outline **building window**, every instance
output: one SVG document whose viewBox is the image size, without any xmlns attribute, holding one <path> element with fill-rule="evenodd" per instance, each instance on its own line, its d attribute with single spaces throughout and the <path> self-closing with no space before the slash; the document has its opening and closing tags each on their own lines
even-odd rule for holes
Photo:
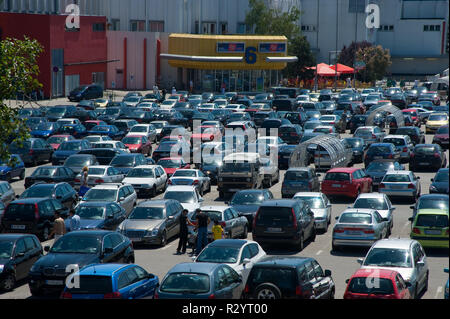
<svg viewBox="0 0 450 319">
<path fill-rule="evenodd" d="M 228 34 L 228 27 L 227 22 L 221 22 L 220 25 L 220 34 Z"/>
<path fill-rule="evenodd" d="M 387 32 L 390 31 L 394 31 L 394 26 L 392 25 L 380 25 L 379 31 Z"/>
<path fill-rule="evenodd" d="M 312 32 L 316 31 L 316 27 L 313 25 L 302 25 L 301 28 L 302 31 L 308 32 Z"/>
<path fill-rule="evenodd" d="M 440 25 L 424 25 L 423 30 L 425 32 L 429 32 L 427 31 L 434 32 L 440 32 L 441 28 L 440 30 Z"/>
<path fill-rule="evenodd" d="M 152 32 L 164 32 L 164 21 L 149 21 L 149 31 Z"/>
<path fill-rule="evenodd" d="M 141 20 L 131 20 L 130 23 L 130 31 L 146 32 L 145 31 L 145 21 Z"/>
<path fill-rule="evenodd" d="M 363 13 L 365 12 L 366 2 L 365 0 L 349 0 L 349 13 Z"/>
<path fill-rule="evenodd" d="M 240 34 L 248 34 L 252 33 L 252 27 L 244 23 L 238 23 L 237 26 L 237 33 Z"/>
<path fill-rule="evenodd" d="M 113 19 L 111 20 L 110 29 L 114 31 L 119 31 L 120 29 L 120 19 Z"/>
<path fill-rule="evenodd" d="M 202 34 L 216 34 L 216 23 L 208 22 L 203 22 L 202 25 Z"/>
<path fill-rule="evenodd" d="M 101 32 L 105 31 L 106 27 L 105 29 L 105 24 L 103 23 L 93 23 L 93 31 L 96 32 Z"/>
</svg>

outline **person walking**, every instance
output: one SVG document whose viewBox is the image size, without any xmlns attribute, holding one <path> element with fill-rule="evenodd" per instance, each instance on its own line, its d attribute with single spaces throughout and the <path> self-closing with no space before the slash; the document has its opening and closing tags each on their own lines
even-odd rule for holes
<svg viewBox="0 0 450 319">
<path fill-rule="evenodd" d="M 70 231 L 76 231 L 81 229 L 80 224 L 80 217 L 77 215 L 76 215 L 74 210 L 70 210 L 69 214 L 70 220 Z"/>
<path fill-rule="evenodd" d="M 177 250 L 176 254 L 184 254 L 186 253 L 186 249 L 188 238 L 188 225 L 196 227 L 195 226 L 195 225 L 189 221 L 188 214 L 188 210 L 184 208 L 180 217 L 180 226 L 179 241 Z"/>
<path fill-rule="evenodd" d="M 213 237 L 214 241 L 216 240 L 223 239 L 225 236 L 224 231 L 222 227 L 219 222 L 219 220 L 214 220 L 214 225 L 212 228 Z"/>
<path fill-rule="evenodd" d="M 81 183 L 79 192 L 79 196 L 84 196 L 89 189 L 88 184 L 88 167 L 86 166 L 84 166 L 81 173 L 80 183 Z"/>
<path fill-rule="evenodd" d="M 65 223 L 61 216 L 59 212 L 55 212 L 54 214 L 55 218 L 53 226 L 53 229 L 49 235 L 49 237 L 50 239 L 53 235 L 55 240 L 56 241 L 66 233 L 66 230 Z"/>
<path fill-rule="evenodd" d="M 209 225 L 211 221 L 208 215 L 203 212 L 202 212 L 200 208 L 196 209 L 197 231 L 197 246 L 196 255 L 199 255 L 202 250 L 208 245 L 208 225 Z"/>
<path fill-rule="evenodd" d="M 174 95 L 175 95 L 177 91 L 176 90 L 175 85 L 174 87 L 173 85 L 171 94 Z"/>
</svg>

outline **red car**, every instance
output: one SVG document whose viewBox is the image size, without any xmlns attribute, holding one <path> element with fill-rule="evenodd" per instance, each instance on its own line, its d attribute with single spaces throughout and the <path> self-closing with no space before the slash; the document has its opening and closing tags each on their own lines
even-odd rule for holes
<svg viewBox="0 0 450 319">
<path fill-rule="evenodd" d="M 358 168 L 352 168 L 340 167 L 328 170 L 321 185 L 322 192 L 329 197 L 338 196 L 344 196 L 354 198 L 358 197 L 359 194 L 364 193 L 372 192 L 372 179 L 364 173 L 364 171 Z"/>
<path fill-rule="evenodd" d="M 83 123 L 83 124 L 86 128 L 87 131 L 89 131 L 94 127 L 98 125 L 107 125 L 107 123 L 103 121 L 99 120 L 88 120 Z"/>
<path fill-rule="evenodd" d="M 47 142 L 52 146 L 54 150 L 57 150 L 61 143 L 62 144 L 64 142 L 76 139 L 71 135 L 53 135 L 47 139 Z"/>
<path fill-rule="evenodd" d="M 421 121 L 417 109 L 411 108 L 410 109 L 406 109 L 402 110 L 402 113 L 405 115 L 410 115 L 412 120 L 413 120 L 413 125 L 416 126 L 420 127 L 421 123 Z"/>
<path fill-rule="evenodd" d="M 172 176 L 176 170 L 181 169 L 188 169 L 190 168 L 190 164 L 186 163 L 181 157 L 177 158 L 162 158 L 158 160 L 157 165 L 158 165 L 162 166 L 168 177 L 168 178 Z"/>
<path fill-rule="evenodd" d="M 152 146 L 150 141 L 146 136 L 138 135 L 127 135 L 129 136 L 125 136 L 122 140 L 122 143 L 129 149 L 131 153 L 141 153 L 145 155 L 150 156 L 152 152 Z"/>
<path fill-rule="evenodd" d="M 351 278 L 347 280 L 347 287 L 344 295 L 344 299 L 412 299 L 408 288 L 410 284 L 405 282 L 401 274 L 395 271 L 386 269 L 360 269 L 354 273 Z"/>
<path fill-rule="evenodd" d="M 202 133 L 193 133 L 191 137 L 191 144 L 194 145 L 193 141 L 198 140 L 202 142 L 207 142 L 215 140 L 213 139 L 221 140 L 222 136 L 220 129 L 214 126 L 200 126 L 200 132 Z"/>
</svg>

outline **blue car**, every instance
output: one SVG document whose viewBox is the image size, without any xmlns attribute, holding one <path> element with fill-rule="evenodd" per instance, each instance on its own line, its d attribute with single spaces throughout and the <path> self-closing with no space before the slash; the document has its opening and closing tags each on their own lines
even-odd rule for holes
<svg viewBox="0 0 450 319">
<path fill-rule="evenodd" d="M 69 140 L 71 141 L 67 141 L 63 142 L 53 154 L 52 157 L 52 165 L 63 165 L 66 159 L 70 156 L 78 153 L 79 151 L 91 148 L 91 144 L 88 141 L 84 140 Z"/>
<path fill-rule="evenodd" d="M 60 128 L 61 128 L 61 124 L 57 122 L 43 122 L 38 125 L 35 129 L 30 132 L 31 136 L 37 138 L 41 138 L 46 139 L 52 135 L 56 134 L 58 133 Z"/>
<path fill-rule="evenodd" d="M 81 139 L 88 135 L 88 132 L 85 127 L 81 124 L 64 124 L 58 131 L 59 134 L 69 134 L 73 136 L 77 139 Z"/>
<path fill-rule="evenodd" d="M 160 299 L 240 299 L 243 292 L 244 284 L 242 280 L 242 276 L 229 266 L 225 264 L 209 263 L 182 263 L 176 265 L 169 270 L 155 294 L 155 298 Z"/>
<path fill-rule="evenodd" d="M 12 154 L 14 155 L 11 155 L 10 160 L 4 161 L 0 159 L 0 180 L 5 180 L 9 182 L 15 177 L 19 177 L 22 181 L 25 177 L 25 165 L 20 156 L 16 154 Z M 10 163 L 15 163 L 11 166 L 9 166 Z"/>
<path fill-rule="evenodd" d="M 114 125 L 98 125 L 94 127 L 88 132 L 90 136 L 91 135 L 104 135 L 108 136 L 114 140 L 120 140 L 126 135 L 125 132 L 121 131 Z"/>
<path fill-rule="evenodd" d="M 400 153 L 392 143 L 374 143 L 369 146 L 365 155 L 364 160 L 365 167 L 367 167 L 371 162 L 375 160 L 382 161 L 396 161 L 400 162 Z"/>
<path fill-rule="evenodd" d="M 445 299 L 449 299 L 449 281 L 448 279 L 445 287 L 444 297 Z M 447 273 L 449 273 L 449 268 L 444 268 L 444 272 Z"/>
<path fill-rule="evenodd" d="M 155 291 L 159 284 L 159 277 L 149 273 L 138 265 L 132 264 L 91 264 L 81 269 L 75 276 L 79 275 L 79 286 L 74 288 L 69 288 L 65 287 L 61 295 L 61 299 L 134 299 L 153 298 Z"/>
</svg>

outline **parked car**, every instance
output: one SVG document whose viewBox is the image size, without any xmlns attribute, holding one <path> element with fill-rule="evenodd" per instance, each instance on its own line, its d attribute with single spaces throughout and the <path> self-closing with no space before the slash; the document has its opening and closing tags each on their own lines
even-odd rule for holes
<svg viewBox="0 0 450 319">
<path fill-rule="evenodd" d="M 390 143 L 394 145 L 396 150 L 396 151 L 400 152 L 400 157 L 399 161 L 402 163 L 406 163 L 409 162 L 410 157 L 414 147 L 414 145 L 408 135 L 389 135 L 385 137 L 384 137 L 382 141 L 382 143 Z"/>
<path fill-rule="evenodd" d="M 190 212 L 194 212 L 198 208 L 200 208 L 202 201 L 203 203 L 203 198 L 199 194 L 197 188 L 194 186 L 169 186 L 166 190 L 164 194 L 163 199 L 174 199 L 179 201 L 182 206 Z"/>
<path fill-rule="evenodd" d="M 94 127 L 87 133 L 90 135 L 105 135 L 109 137 L 113 140 L 117 140 L 119 141 L 125 136 L 125 132 L 119 130 L 116 126 L 112 125 L 98 125 Z"/>
<path fill-rule="evenodd" d="M 241 190 L 235 193 L 229 203 L 225 202 L 228 204 L 237 212 L 239 216 L 243 216 L 247 218 L 248 224 L 248 230 L 251 231 L 254 217 L 261 204 L 266 200 L 270 200 L 274 198 L 274 197 L 271 191 L 267 189 L 252 189 L 250 190 Z"/>
<path fill-rule="evenodd" d="M 98 185 L 88 190 L 87 192 L 83 197 L 81 203 L 86 202 L 96 202 L 100 201 L 109 202 L 115 202 L 125 209 L 127 216 L 129 215 L 132 210 L 136 205 L 137 201 L 137 195 L 135 191 L 131 185 L 123 184 L 116 184 L 111 183 L 107 184 Z"/>
<path fill-rule="evenodd" d="M 435 177 L 431 179 L 431 184 L 429 188 L 429 194 L 436 193 L 449 194 L 449 168 L 440 168 L 436 173 Z"/>
<path fill-rule="evenodd" d="M 119 154 L 117 155 L 111 160 L 110 165 L 114 167 L 120 172 L 124 174 L 128 174 L 129 171 L 133 168 L 142 165 L 147 165 L 148 161 L 143 154 L 137 153 L 133 153 L 129 154 Z"/>
<path fill-rule="evenodd" d="M 364 158 L 365 153 L 367 149 L 367 146 L 362 138 L 344 138 L 342 141 L 346 146 L 352 149 L 352 155 L 353 153 L 352 159 L 352 163 L 362 163 Z"/>
<path fill-rule="evenodd" d="M 2 222 L 3 231 L 9 233 L 28 233 L 37 235 L 42 241 L 47 241 L 53 225 L 54 218 L 54 214 L 57 210 L 62 216 L 67 216 L 69 211 L 68 208 L 64 207 L 58 200 L 54 199 L 40 197 L 42 198 L 19 199 L 12 202 L 7 206 L 1 222 Z"/>
<path fill-rule="evenodd" d="M 109 183 L 122 183 L 125 175 L 121 173 L 115 168 L 111 166 L 105 165 L 88 165 L 88 177 L 86 182 L 88 187 L 93 187 L 100 184 Z M 79 189 L 81 185 L 81 176 L 82 172 L 79 172 L 74 179 L 75 188 Z"/>
<path fill-rule="evenodd" d="M 429 271 L 427 258 L 425 252 L 419 242 L 409 239 L 400 239 L 385 239 L 377 241 L 370 249 L 364 258 L 359 258 L 358 261 L 361 265 L 361 269 L 378 270 L 384 269 L 396 271 L 400 273 L 406 282 L 410 282 L 409 290 L 413 299 L 417 299 L 422 291 L 426 291 L 428 286 Z"/>
<path fill-rule="evenodd" d="M 252 266 L 245 288 L 244 293 L 244 299 L 334 299 L 335 291 L 335 284 L 331 276 L 331 270 L 324 270 L 314 258 L 302 257 L 278 256 L 265 257 L 265 258 Z"/>
<path fill-rule="evenodd" d="M 434 136 L 433 135 L 433 139 L 432 143 L 440 145 L 442 149 L 448 149 L 449 147 L 449 127 L 448 125 L 444 125 L 437 129 L 437 130 Z"/>
<path fill-rule="evenodd" d="M 406 282 L 405 281 L 399 272 L 393 270 L 375 269 L 377 270 L 365 269 L 359 269 L 350 277 L 352 278 L 346 280 L 347 286 L 344 295 L 344 299 L 412 299 L 409 290 L 410 283 Z M 367 285 L 368 282 L 378 283 L 375 285 Z"/>
<path fill-rule="evenodd" d="M 374 143 L 381 142 L 384 137 L 386 133 L 382 131 L 379 127 L 375 126 L 362 126 L 357 128 L 355 132 L 353 137 L 358 137 L 362 138 L 365 142 L 366 144 L 370 144 Z"/>
<path fill-rule="evenodd" d="M 126 218 L 126 213 L 124 209 L 115 202 L 84 202 L 77 206 L 74 213 L 80 217 L 80 230 L 91 230 L 96 229 L 111 230 L 115 231 L 120 223 Z M 66 219 L 65 223 L 67 231 L 73 231 L 70 227 L 70 219 Z"/>
<path fill-rule="evenodd" d="M 36 166 L 41 163 L 50 161 L 52 159 L 52 155 L 54 151 L 48 142 L 42 139 L 38 138 L 29 138 L 21 144 L 14 142 L 9 145 L 9 151 L 11 154 L 15 154 L 19 155 L 24 164 L 30 166 Z"/>
<path fill-rule="evenodd" d="M 56 292 L 61 293 L 66 286 L 65 281 L 70 274 L 70 269 L 66 266 L 76 264 L 81 269 L 88 265 L 98 263 L 134 263 L 135 258 L 131 241 L 129 239 L 117 232 L 101 230 L 93 230 L 89 231 L 77 231 L 71 232 L 56 240 L 52 247 L 45 245 L 44 250 L 48 253 L 35 262 L 29 273 L 30 280 L 28 283 L 32 296 L 41 296 L 49 292 Z"/>
<path fill-rule="evenodd" d="M 186 163 L 181 157 L 172 158 L 168 157 L 163 157 L 165 158 L 160 158 L 157 162 L 157 164 L 161 166 L 164 170 L 167 175 L 168 179 L 169 178 L 173 175 L 176 170 L 181 169 L 188 169 L 190 168 L 190 164 Z"/>
<path fill-rule="evenodd" d="M 50 198 L 58 200 L 63 206 L 70 210 L 74 208 L 78 200 L 78 196 L 75 190 L 67 183 L 63 182 L 54 184 L 38 183 L 33 185 L 27 189 L 20 195 L 19 199 L 45 198 Z"/>
<path fill-rule="evenodd" d="M 278 132 L 279 137 L 286 143 L 289 144 L 298 145 L 300 142 L 301 138 L 303 135 L 303 131 L 300 125 L 296 124 L 290 124 L 286 125 L 283 125 L 279 127 Z"/>
<path fill-rule="evenodd" d="M 374 160 L 380 161 L 384 160 L 393 161 L 400 161 L 400 151 L 397 150 L 394 144 L 385 142 L 382 143 L 374 143 L 369 146 L 365 155 L 364 159 L 364 163 L 366 167 Z"/>
<path fill-rule="evenodd" d="M 412 171 L 388 171 L 379 185 L 378 191 L 387 195 L 390 197 L 406 197 L 411 198 L 412 201 L 416 201 L 418 197 L 420 197 L 421 192 L 420 177 L 416 177 Z"/>
<path fill-rule="evenodd" d="M 285 173 L 282 185 L 281 193 L 283 198 L 291 198 L 295 193 L 305 191 L 312 192 L 320 190 L 320 183 L 319 179 L 320 175 L 316 173 L 315 169 L 306 167 L 302 168 L 289 168 Z"/>
<path fill-rule="evenodd" d="M 397 207 L 393 206 L 389 198 L 386 194 L 374 193 L 370 193 L 366 194 L 360 194 L 353 204 L 347 208 L 362 209 L 373 209 L 377 211 L 383 219 L 387 219 L 387 236 L 390 235 L 394 225 L 393 222 L 393 213 L 396 208 Z"/>
<path fill-rule="evenodd" d="M 344 196 L 353 198 L 357 198 L 362 193 L 368 193 L 372 192 L 372 179 L 368 176 L 367 176 L 363 170 L 356 168 L 333 168 L 326 173 L 321 185 L 321 190 L 328 198 L 338 196 Z"/>
<path fill-rule="evenodd" d="M 135 207 L 126 220 L 121 223 L 118 228 L 118 231 L 129 238 L 133 243 L 152 244 L 156 244 L 161 246 L 165 246 L 170 238 L 179 235 L 180 227 L 180 218 L 183 208 L 177 200 L 153 200 L 140 203 L 139 205 Z"/>
<path fill-rule="evenodd" d="M 396 129 L 395 133 L 392 134 L 395 135 L 405 135 L 409 136 L 414 145 L 420 144 L 424 144 L 425 142 L 425 134 L 418 127 L 406 126 L 405 127 L 401 127 Z"/>
<path fill-rule="evenodd" d="M 123 183 L 131 184 L 139 196 L 140 195 L 148 195 L 152 197 L 156 196 L 158 192 L 164 192 L 166 188 L 168 179 L 167 175 L 161 165 L 141 165 L 137 166 L 130 170 L 123 180 Z"/>
<path fill-rule="evenodd" d="M 25 177 L 25 165 L 20 156 L 15 154 L 11 154 L 8 160 L 4 160 L 0 159 L 0 180 L 4 180 L 8 182 L 11 182 L 13 178 L 18 177 L 22 181 Z"/>
<path fill-rule="evenodd" d="M 414 219 L 417 213 L 421 212 L 423 210 L 432 210 L 436 209 L 443 210 L 449 210 L 449 194 L 424 194 L 419 198 L 415 204 L 409 207 L 413 210 L 412 218 Z"/>
<path fill-rule="evenodd" d="M 204 174 L 201 170 L 187 169 L 177 169 L 173 174 L 168 181 L 168 185 L 193 185 L 198 188 L 200 196 L 202 196 L 207 192 L 211 192 L 211 182 L 209 177 Z"/>
<path fill-rule="evenodd" d="M 435 133 L 441 126 L 448 125 L 449 123 L 449 117 L 448 113 L 444 113 L 436 112 L 429 115 L 426 125 L 426 133 L 429 134 Z"/>
<path fill-rule="evenodd" d="M 284 199 L 282 200 L 269 200 L 262 203 L 253 221 L 252 232 L 253 239 L 261 245 L 268 244 L 288 244 L 295 245 L 299 250 L 303 250 L 305 241 L 309 239 L 314 242 L 316 235 L 316 229 L 314 219 L 314 214 L 310 208 L 301 201 L 295 200 Z"/>
<path fill-rule="evenodd" d="M 55 122 L 43 122 L 39 124 L 30 132 L 31 136 L 35 138 L 41 138 L 46 139 L 52 135 L 57 134 L 61 126 L 61 123 Z"/>
<path fill-rule="evenodd" d="M 240 299 L 244 288 L 244 284 L 241 276 L 228 265 L 215 263 L 182 263 L 176 265 L 170 269 L 163 279 L 155 294 L 155 299 Z"/>
<path fill-rule="evenodd" d="M 409 166 L 410 170 L 415 171 L 421 168 L 432 169 L 436 171 L 443 167 L 447 167 L 447 158 L 446 154 L 438 144 L 419 144 L 414 147 L 409 160 Z"/>
<path fill-rule="evenodd" d="M 449 211 L 445 209 L 421 209 L 414 217 L 408 218 L 411 223 L 411 229 L 410 238 L 417 241 L 425 248 L 441 248 L 449 250 Z"/>
<path fill-rule="evenodd" d="M 15 200 L 16 196 L 15 191 L 11 185 L 6 181 L 0 181 L 0 203 L 1 201 L 4 205 L 8 205 L 11 201 Z"/>
<path fill-rule="evenodd" d="M 285 146 L 280 146 L 278 150 L 278 164 L 280 169 L 287 169 L 289 168 L 289 164 L 290 158 L 297 145 L 283 145 Z"/>
<path fill-rule="evenodd" d="M 19 234 L 0 234 L 0 262 L 2 266 L 0 274 L 0 291 L 10 291 L 15 288 L 16 282 L 27 278 L 31 266 L 43 255 L 43 249 L 37 237 L 33 235 Z"/>
<path fill-rule="evenodd" d="M 112 140 L 113 139 L 106 135 L 90 135 L 83 138 L 83 140 L 88 142 L 92 144 L 95 143 L 103 142 L 112 141 Z"/>
<path fill-rule="evenodd" d="M 53 135 L 48 138 L 47 141 L 53 148 L 56 151 L 62 143 L 71 140 L 75 140 L 75 138 L 71 135 Z"/>
<path fill-rule="evenodd" d="M 152 146 L 151 142 L 146 136 L 134 135 L 128 135 L 122 139 L 122 143 L 128 148 L 131 153 L 141 153 L 147 156 L 150 156 L 152 152 Z"/>
<path fill-rule="evenodd" d="M 146 136 L 149 140 L 151 142 L 156 142 L 157 132 L 155 126 L 152 125 L 154 124 L 138 124 L 134 126 L 133 126 L 128 133 L 127 136 L 133 136 L 137 135 Z"/>
<path fill-rule="evenodd" d="M 63 142 L 53 154 L 51 157 L 52 165 L 56 166 L 59 165 L 63 165 L 66 159 L 70 156 L 79 153 L 80 151 L 89 149 L 91 147 L 91 143 L 87 141 L 83 140 L 68 140 L 70 141 Z"/>
<path fill-rule="evenodd" d="M 30 176 L 25 178 L 25 182 L 24 185 L 25 189 L 30 188 L 33 184 L 41 182 L 48 183 L 58 183 L 63 182 L 67 183 L 72 186 L 74 185 L 74 179 L 76 175 L 70 168 L 62 166 L 41 166 L 36 169 Z"/>
<path fill-rule="evenodd" d="M 87 85 L 83 86 L 80 86 L 76 88 L 70 92 L 68 97 L 69 101 L 73 102 L 77 102 L 83 100 L 89 100 L 93 99 L 102 98 L 103 96 L 103 90 L 101 86 L 97 85 Z"/>
<path fill-rule="evenodd" d="M 66 167 L 70 169 L 75 173 L 77 174 L 81 172 L 83 168 L 87 166 L 87 167 L 95 165 L 99 165 L 99 163 L 95 155 L 87 154 L 75 154 L 70 156 L 65 160 L 64 165 Z"/>
<path fill-rule="evenodd" d="M 327 196 L 319 192 L 299 192 L 294 195 L 293 199 L 301 200 L 310 207 L 314 214 L 315 225 L 316 229 L 326 232 L 331 221 L 331 215 L 332 205 Z"/>
</svg>

